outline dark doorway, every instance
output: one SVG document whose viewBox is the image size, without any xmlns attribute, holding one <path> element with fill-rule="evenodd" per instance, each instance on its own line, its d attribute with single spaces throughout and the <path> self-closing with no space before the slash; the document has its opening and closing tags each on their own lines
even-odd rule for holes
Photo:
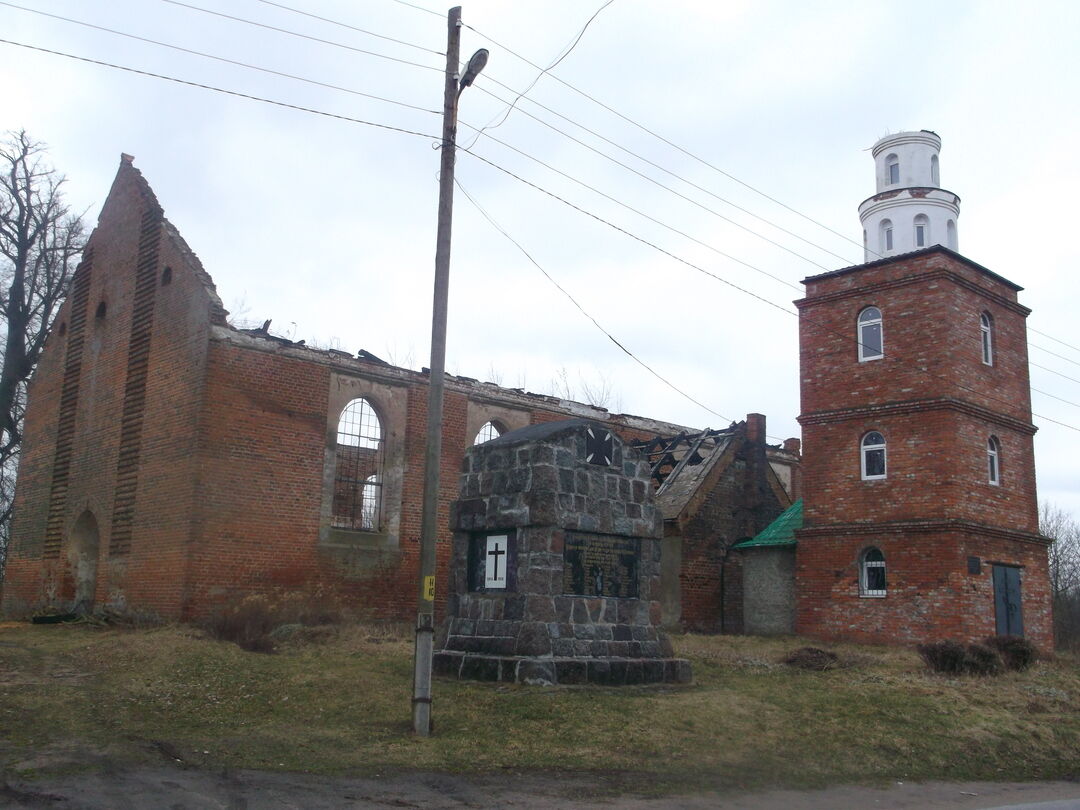
<svg viewBox="0 0 1080 810">
<path fill-rule="evenodd" d="M 993 565 L 993 574 L 996 623 L 996 633 L 1000 636 L 1023 636 L 1023 628 L 1021 598 L 1020 569 L 1013 566 Z"/>
</svg>

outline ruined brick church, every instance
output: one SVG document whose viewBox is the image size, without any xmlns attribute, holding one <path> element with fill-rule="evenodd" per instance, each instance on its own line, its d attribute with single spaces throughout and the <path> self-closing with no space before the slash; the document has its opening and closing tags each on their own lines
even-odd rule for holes
<svg viewBox="0 0 1080 810">
<path fill-rule="evenodd" d="M 450 548 L 449 511 L 466 448 L 514 429 L 562 419 L 586 418 L 613 430 L 647 459 L 664 524 L 661 600 L 665 625 L 709 632 L 794 632 L 879 642 L 1023 633 L 1042 646 L 1051 644 L 1046 542 L 1038 533 L 1024 318 L 1015 285 L 955 252 L 958 198 L 938 185 L 938 136 L 926 132 L 892 135 L 875 145 L 879 192 L 860 207 L 868 246 L 865 264 L 809 278 L 799 307 L 803 439 L 767 445 L 764 415 L 754 414 L 726 428 L 699 430 L 454 376 L 446 380 L 437 577 L 446 583 Z M 31 383 L 2 605 L 14 616 L 46 608 L 139 610 L 171 619 L 199 619 L 218 605 L 251 592 L 329 586 L 366 616 L 407 621 L 415 611 L 428 375 L 391 365 L 364 351 L 352 355 L 229 325 L 212 280 L 174 227 L 130 157 L 125 155 Z"/>
</svg>

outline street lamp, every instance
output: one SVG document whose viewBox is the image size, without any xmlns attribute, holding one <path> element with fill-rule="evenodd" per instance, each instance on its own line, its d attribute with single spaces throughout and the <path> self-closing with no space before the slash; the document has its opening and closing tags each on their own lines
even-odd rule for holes
<svg viewBox="0 0 1080 810">
<path fill-rule="evenodd" d="M 480 49 L 470 59 L 464 75 L 458 78 L 461 7 L 453 7 L 448 14 L 448 37 L 444 100 L 443 127 L 434 286 L 428 408 L 427 438 L 420 546 L 420 561 L 412 707 L 414 732 L 420 736 L 429 736 L 431 732 L 431 682 L 433 647 L 436 555 L 445 365 L 445 352 L 456 139 L 457 101 L 462 91 L 474 81 L 487 62 L 488 50 Z"/>
</svg>

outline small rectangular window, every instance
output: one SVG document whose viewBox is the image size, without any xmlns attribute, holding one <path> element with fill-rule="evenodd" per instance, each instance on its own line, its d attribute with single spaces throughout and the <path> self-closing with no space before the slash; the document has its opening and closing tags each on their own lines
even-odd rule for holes
<svg viewBox="0 0 1080 810">
<path fill-rule="evenodd" d="M 893 232 L 892 228 L 887 228 L 885 231 L 885 246 L 886 250 L 893 250 Z"/>
<path fill-rule="evenodd" d="M 916 241 L 916 246 L 921 247 L 925 246 L 925 226 L 921 225 L 917 225 L 915 229 Z"/>
<path fill-rule="evenodd" d="M 899 164 L 894 162 L 888 166 L 889 173 L 889 184 L 895 184 L 899 183 Z"/>
</svg>

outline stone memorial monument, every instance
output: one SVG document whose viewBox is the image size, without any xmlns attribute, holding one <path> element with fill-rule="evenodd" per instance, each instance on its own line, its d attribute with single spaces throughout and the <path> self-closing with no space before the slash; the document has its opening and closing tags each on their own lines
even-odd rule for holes
<svg viewBox="0 0 1080 810">
<path fill-rule="evenodd" d="M 435 655 L 435 672 L 468 679 L 537 683 L 592 683 L 612 685 L 691 681 L 689 662 L 674 658 L 670 642 L 660 626 L 660 569 L 662 514 L 654 504 L 649 467 L 642 457 L 606 428 L 586 420 L 576 419 L 529 426 L 469 449 L 465 457 L 458 500 L 451 507 L 453 542 L 448 616 L 441 630 L 441 648 Z"/>
</svg>

